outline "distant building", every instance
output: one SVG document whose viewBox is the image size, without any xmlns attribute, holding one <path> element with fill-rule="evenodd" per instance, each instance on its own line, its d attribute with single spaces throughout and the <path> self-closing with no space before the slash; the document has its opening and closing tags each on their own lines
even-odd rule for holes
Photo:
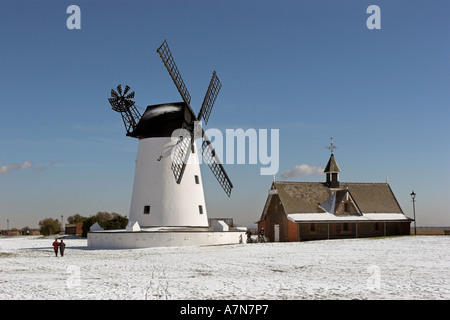
<svg viewBox="0 0 450 320">
<path fill-rule="evenodd" d="M 82 229 L 83 223 L 81 222 L 73 224 L 66 224 L 65 227 L 65 234 L 80 235 L 82 235 Z"/>
<path fill-rule="evenodd" d="M 27 230 L 22 230 L 22 235 L 40 235 L 40 230 L 38 229 L 31 229 Z"/>
<path fill-rule="evenodd" d="M 7 230 L 1 230 L 1 235 L 4 236 L 17 236 L 21 235 L 21 231 L 17 229 L 11 229 Z"/>
<path fill-rule="evenodd" d="M 0 230 L 0 235 L 3 236 L 12 236 L 31 235 L 40 235 L 40 230 L 38 229 L 29 229 L 23 228 L 25 229 L 20 230 L 13 228 L 14 229 L 6 230 Z"/>
<path fill-rule="evenodd" d="M 405 216 L 393 192 L 388 183 L 356 183 L 340 182 L 338 178 L 340 171 L 332 152 L 324 172 L 326 176 L 326 182 L 294 182 L 274 181 L 269 191 L 265 206 L 258 224 L 258 229 L 264 228 L 266 236 L 272 241 L 297 241 L 327 239 L 372 237 L 394 235 L 409 235 L 411 219 Z"/>
</svg>

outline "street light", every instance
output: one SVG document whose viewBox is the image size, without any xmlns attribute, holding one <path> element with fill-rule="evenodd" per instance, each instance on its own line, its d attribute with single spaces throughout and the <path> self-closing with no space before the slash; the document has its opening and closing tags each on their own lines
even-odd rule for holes
<svg viewBox="0 0 450 320">
<path fill-rule="evenodd" d="M 412 193 L 410 195 L 412 199 L 413 204 L 413 208 L 414 222 L 414 231 L 415 235 L 417 235 L 416 230 L 416 225 L 415 208 L 415 199 L 416 195 L 413 190 Z"/>
</svg>

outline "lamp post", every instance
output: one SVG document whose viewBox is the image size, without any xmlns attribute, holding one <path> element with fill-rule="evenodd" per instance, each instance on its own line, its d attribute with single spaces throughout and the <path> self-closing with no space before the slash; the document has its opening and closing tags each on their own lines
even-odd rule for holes
<svg viewBox="0 0 450 320">
<path fill-rule="evenodd" d="M 414 223 L 414 231 L 415 235 L 417 235 L 416 230 L 416 225 L 415 208 L 415 199 L 416 195 L 413 190 L 412 193 L 410 195 L 412 199 L 413 207 Z"/>
<path fill-rule="evenodd" d="M 64 234 L 64 230 L 63 219 L 63 215 L 61 215 L 61 229 L 60 233 L 63 234 Z"/>
</svg>

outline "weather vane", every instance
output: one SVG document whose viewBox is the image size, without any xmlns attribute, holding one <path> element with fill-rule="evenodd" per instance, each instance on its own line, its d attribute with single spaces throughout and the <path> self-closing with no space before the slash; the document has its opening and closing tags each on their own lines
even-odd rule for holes
<svg viewBox="0 0 450 320">
<path fill-rule="evenodd" d="M 332 136 L 330 139 L 330 146 L 327 146 L 325 147 L 331 151 L 331 154 L 333 154 L 334 149 L 337 149 L 338 147 L 334 145 L 333 140 Z"/>
</svg>

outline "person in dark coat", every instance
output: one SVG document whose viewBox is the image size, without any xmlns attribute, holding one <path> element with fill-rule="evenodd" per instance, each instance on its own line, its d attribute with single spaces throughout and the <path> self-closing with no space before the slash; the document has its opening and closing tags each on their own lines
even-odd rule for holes
<svg viewBox="0 0 450 320">
<path fill-rule="evenodd" d="M 64 254 L 64 252 L 66 244 L 62 241 L 64 240 L 61 240 L 61 244 L 60 242 L 59 247 L 61 255 L 62 257 Z"/>
<path fill-rule="evenodd" d="M 264 243 L 266 242 L 265 233 L 264 228 L 261 228 L 260 232 L 259 233 L 260 237 L 260 241 Z"/>
<path fill-rule="evenodd" d="M 58 249 L 60 244 L 56 238 L 55 240 L 52 245 L 53 245 L 53 246 L 55 253 L 56 258 L 58 254 Z"/>
<path fill-rule="evenodd" d="M 249 230 L 248 229 L 246 233 L 247 237 L 247 243 L 252 243 L 251 235 L 252 235 L 251 231 Z"/>
</svg>

